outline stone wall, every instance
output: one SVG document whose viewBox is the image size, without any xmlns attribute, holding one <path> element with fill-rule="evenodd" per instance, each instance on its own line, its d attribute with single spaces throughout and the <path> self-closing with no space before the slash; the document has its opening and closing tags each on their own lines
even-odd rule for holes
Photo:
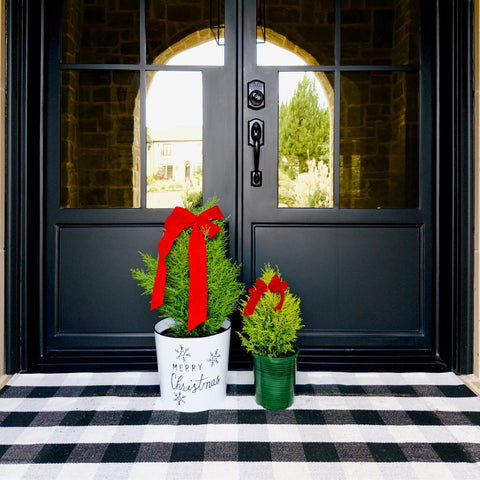
<svg viewBox="0 0 480 480">
<path fill-rule="evenodd" d="M 64 70 L 62 74 L 61 147 L 61 207 L 66 208 L 126 208 L 139 207 L 141 190 L 140 73 L 120 70 Z M 137 0 L 64 0 L 62 15 L 62 38 L 61 57 L 64 64 L 136 64 L 140 63 L 139 13 Z M 209 1 L 203 0 L 177 1 L 171 0 L 163 1 L 146 1 L 147 58 L 153 63 L 162 63 L 179 51 L 204 42 L 211 38 L 209 31 Z"/>
<path fill-rule="evenodd" d="M 139 93 L 140 81 L 138 72 L 99 70 L 66 70 L 62 72 L 61 133 L 61 206 L 65 208 L 125 208 L 138 207 L 140 203 L 140 170 Z M 118 0 L 113 2 L 108 0 L 64 0 L 62 15 L 62 43 L 61 56 L 64 63 L 123 64 L 139 63 L 139 21 L 138 2 L 134 0 Z"/>
<path fill-rule="evenodd" d="M 359 72 L 343 73 L 341 77 L 340 150 L 344 178 L 353 179 L 354 173 L 358 175 L 359 189 L 353 188 L 347 183 L 341 186 L 340 206 L 344 208 L 410 208 L 418 206 L 418 73 L 392 72 Z M 393 2 L 381 0 L 346 1 L 341 3 L 351 7 L 347 15 L 342 15 L 342 42 L 341 55 L 343 64 L 393 65 L 418 64 L 418 37 L 416 33 L 418 26 L 418 9 L 415 2 Z M 359 172 L 348 172 L 354 158 L 360 159 Z"/>
<path fill-rule="evenodd" d="M 379 65 L 399 65 L 416 64 L 418 60 L 418 37 L 415 33 L 418 29 L 419 11 L 418 0 L 342 0 L 341 53 L 343 65 L 360 65 L 364 64 Z"/>
<path fill-rule="evenodd" d="M 62 176 L 61 205 L 66 208 L 120 208 L 139 207 L 140 177 L 140 136 L 138 130 L 139 122 L 134 121 L 138 111 L 139 72 L 99 70 L 63 71 L 62 78 L 62 129 L 61 142 Z"/>
<path fill-rule="evenodd" d="M 146 0 L 146 47 L 147 63 L 163 63 L 158 57 L 163 54 L 167 59 L 179 52 L 178 47 L 187 48 L 205 42 L 205 31 L 209 32 L 210 20 L 210 0 L 204 0 L 163 0 Z M 223 4 L 222 0 L 213 0 L 214 9 L 214 24 L 217 11 L 215 7 L 219 1 Z M 220 24 L 224 23 L 223 11 L 218 20 Z M 200 36 L 195 42 L 196 32 L 203 32 Z M 190 40 L 187 45 L 182 41 L 189 36 Z"/>
<path fill-rule="evenodd" d="M 280 2 L 273 0 L 266 0 L 265 14 L 267 27 L 283 36 L 289 44 L 295 45 L 300 49 L 310 54 L 312 58 L 311 64 L 328 65 L 334 64 L 335 18 L 335 0 L 320 0 L 316 1 L 306 0 L 287 0 Z M 294 53 L 299 53 L 294 49 Z"/>
<path fill-rule="evenodd" d="M 61 57 L 63 63 L 90 64 L 88 63 L 138 64 L 140 59 L 140 51 L 139 47 L 140 37 L 138 0 L 62 0 L 62 48 Z"/>
<path fill-rule="evenodd" d="M 139 75 L 119 71 L 94 74 L 80 71 L 64 71 L 62 79 L 62 206 L 95 208 L 116 207 L 137 207 L 141 204 Z M 341 170 L 340 205 L 345 208 L 410 208 L 418 205 L 418 96 L 418 74 L 357 72 L 341 74 L 340 142 Z M 402 65 L 418 63 L 418 0 L 342 0 L 341 62 L 348 65 Z M 62 56 L 64 62 L 131 64 L 138 62 L 140 52 L 137 2 L 129 0 L 64 0 Z M 333 65 L 335 61 L 335 0 L 285 0 L 281 2 L 266 0 L 266 12 L 269 40 L 299 54 L 310 64 Z M 146 53 L 148 62 L 162 63 L 180 50 L 208 40 L 209 1 L 191 0 L 180 2 L 174 0 L 152 1 L 146 0 Z"/>
<path fill-rule="evenodd" d="M 342 194 L 339 205 L 344 208 L 407 208 L 416 207 L 418 202 L 418 111 L 417 74 L 400 72 L 352 72 L 342 74 L 340 122 L 341 126 L 340 153 L 343 169 L 350 169 L 353 157 L 360 158 L 359 189 L 350 188 L 346 179 L 355 176 L 345 171 L 341 172 L 345 177 L 345 183 L 340 186 Z"/>
<path fill-rule="evenodd" d="M 378 73 L 366 71 L 341 74 L 340 143 L 340 206 L 344 208 L 409 208 L 418 206 L 418 74 L 398 72 Z M 418 0 L 342 0 L 340 64 L 347 65 L 418 65 Z M 280 2 L 266 0 L 267 40 L 296 53 L 310 65 L 335 65 L 335 4 L 333 0 L 312 1 L 308 0 L 287 0 Z M 327 76 L 320 74 L 322 83 L 328 93 L 334 85 L 326 86 Z M 333 106 L 333 99 L 328 103 Z"/>
</svg>

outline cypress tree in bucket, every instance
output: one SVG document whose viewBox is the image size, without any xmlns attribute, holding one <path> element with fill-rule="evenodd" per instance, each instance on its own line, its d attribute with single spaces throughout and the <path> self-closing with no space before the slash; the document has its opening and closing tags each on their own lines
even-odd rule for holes
<svg viewBox="0 0 480 480">
<path fill-rule="evenodd" d="M 228 317 L 236 310 L 240 296 L 244 293 L 244 285 L 238 281 L 240 267 L 227 257 L 227 234 L 225 228 L 226 221 L 216 203 L 216 199 L 212 199 L 203 206 L 176 207 L 165 223 L 164 234 L 158 245 L 159 255 L 157 259 L 148 254 L 141 253 L 146 269 L 132 269 L 132 275 L 143 289 L 143 294 L 152 296 L 151 309 L 157 309 L 161 317 L 167 317 L 157 323 L 154 327 L 161 395 L 166 406 L 179 411 L 199 411 L 212 409 L 225 398 L 231 325 Z"/>
<path fill-rule="evenodd" d="M 274 269 L 268 264 L 262 269 L 262 275 L 256 282 L 255 286 L 249 289 L 249 297 L 242 302 L 243 314 L 243 326 L 239 334 L 242 344 L 253 357 L 254 363 L 255 393 L 257 403 L 267 409 L 274 410 L 279 410 L 287 408 L 293 404 L 296 369 L 296 362 L 299 351 L 295 344 L 298 329 L 302 328 L 299 298 L 291 293 L 287 282 L 282 280 L 278 267 Z"/>
</svg>

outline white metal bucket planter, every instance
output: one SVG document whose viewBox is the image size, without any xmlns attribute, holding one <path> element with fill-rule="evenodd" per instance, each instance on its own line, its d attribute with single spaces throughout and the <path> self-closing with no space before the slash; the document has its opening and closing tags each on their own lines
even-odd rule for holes
<svg viewBox="0 0 480 480">
<path fill-rule="evenodd" d="M 162 334 L 174 324 L 175 320 L 171 318 L 167 318 L 158 322 L 154 327 L 158 368 L 160 379 L 160 392 L 165 408 L 185 412 L 193 412 L 209 410 L 215 408 L 225 399 L 226 395 L 228 364 L 231 329 L 231 321 L 225 320 L 223 324 L 223 331 L 212 336 L 191 338 L 174 338 Z"/>
</svg>

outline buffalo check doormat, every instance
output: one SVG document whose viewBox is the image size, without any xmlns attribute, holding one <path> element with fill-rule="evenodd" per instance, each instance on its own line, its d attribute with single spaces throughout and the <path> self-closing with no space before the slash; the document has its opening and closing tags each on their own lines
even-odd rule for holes
<svg viewBox="0 0 480 480">
<path fill-rule="evenodd" d="M 44 374 L 16 374 L 0 392 L 0 479 L 143 479 L 263 479 L 356 479 L 381 480 L 447 479 L 480 480 L 480 400 L 452 373 L 344 373 L 298 372 L 294 405 L 285 411 L 267 411 L 255 403 L 252 372 L 229 372 L 227 399 L 217 409 L 198 413 L 180 413 L 163 409 L 155 372 Z"/>
</svg>

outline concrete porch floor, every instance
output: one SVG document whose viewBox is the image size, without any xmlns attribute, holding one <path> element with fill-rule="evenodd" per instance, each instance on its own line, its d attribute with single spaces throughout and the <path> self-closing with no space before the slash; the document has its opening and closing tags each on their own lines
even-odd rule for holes
<svg viewBox="0 0 480 480">
<path fill-rule="evenodd" d="M 480 396 L 480 378 L 474 375 L 464 375 L 458 377 L 478 396 Z"/>
</svg>

